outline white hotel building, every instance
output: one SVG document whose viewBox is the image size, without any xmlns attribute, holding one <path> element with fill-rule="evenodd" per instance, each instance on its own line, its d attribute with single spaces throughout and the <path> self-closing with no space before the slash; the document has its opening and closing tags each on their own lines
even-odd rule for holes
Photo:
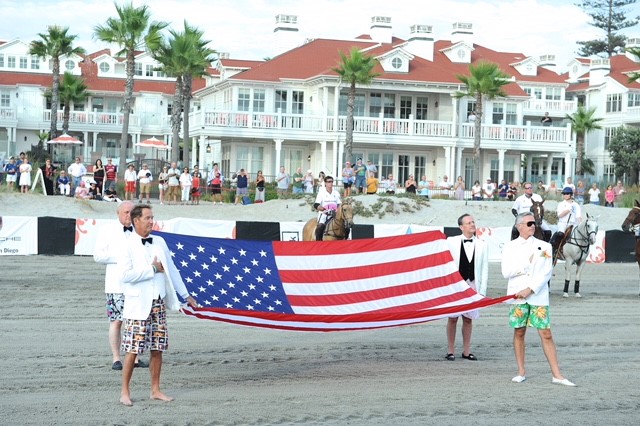
<svg viewBox="0 0 640 426">
<path fill-rule="evenodd" d="M 267 175 L 274 175 L 282 164 L 290 171 L 298 167 L 337 175 L 344 161 L 347 86 L 332 69 L 339 64 L 339 52 L 348 53 L 354 46 L 379 60 L 374 70 L 378 75 L 369 86 L 357 88 L 353 156 L 373 161 L 382 175 L 392 174 L 402 183 L 410 173 L 437 182 L 443 177 L 462 175 L 471 187 L 474 124 L 467 121 L 468 112 L 475 109 L 474 99 L 454 97 L 457 91 L 464 90 L 456 75 L 468 73 L 469 64 L 484 60 L 496 63 L 512 80 L 504 87 L 507 97 L 486 102 L 482 119 L 481 174 L 495 179 L 557 181 L 558 185 L 574 172 L 575 138 L 564 116 L 575 111 L 579 103 L 597 107 L 597 117 L 604 117 L 604 129 L 588 134 L 585 154 L 596 163 L 596 175 L 613 180 L 613 168 L 605 147 L 613 129 L 621 125 L 640 125 L 640 83 L 627 84 L 627 73 L 640 70 L 638 59 L 619 55 L 609 59 L 574 59 L 567 74 L 558 74 L 553 54 L 536 58 L 520 53 L 498 52 L 474 43 L 472 24 L 455 22 L 448 40 L 437 40 L 430 25 L 412 25 L 406 38 L 394 37 L 390 17 L 372 17 L 370 34 L 350 40 L 317 39 L 300 41 L 296 15 L 277 15 L 273 44 L 282 50 L 268 61 L 231 60 L 225 53 L 211 67 L 209 76 L 194 83 L 194 100 L 190 117 L 190 141 L 193 161 L 206 170 L 216 160 L 228 171 L 244 168 L 254 175 L 260 168 Z M 51 86 L 50 61 L 28 56 L 28 43 L 18 40 L 0 43 L 0 159 L 28 150 L 37 142 L 37 133 L 48 130 L 51 112 L 44 92 Z M 85 104 L 73 105 L 69 132 L 85 142 L 82 149 L 85 162 L 118 155 L 122 116 L 121 110 L 125 78 L 123 61 L 107 49 L 87 55 L 62 58 L 60 68 L 84 77 L 91 95 Z M 137 152 L 150 157 L 155 154 L 134 144 L 153 136 L 171 142 L 170 114 L 174 87 L 173 81 L 154 70 L 157 65 L 147 53 L 138 54 L 128 156 L 131 160 Z M 542 127 L 539 120 L 547 111 L 554 121 L 551 127 Z M 639 45 L 640 40 L 630 38 L 629 43 Z M 57 123 L 62 126 L 62 110 Z"/>
</svg>

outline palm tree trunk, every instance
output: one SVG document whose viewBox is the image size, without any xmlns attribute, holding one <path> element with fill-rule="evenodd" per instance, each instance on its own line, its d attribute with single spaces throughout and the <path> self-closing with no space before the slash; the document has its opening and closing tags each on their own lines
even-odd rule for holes
<svg viewBox="0 0 640 426">
<path fill-rule="evenodd" d="M 190 75 L 185 75 L 183 78 L 183 99 L 184 103 L 183 120 L 183 162 L 185 166 L 190 167 L 190 146 L 189 125 L 189 121 L 190 103 L 191 95 L 192 79 Z"/>
<path fill-rule="evenodd" d="M 347 106 L 347 120 L 346 125 L 345 148 L 345 161 L 352 161 L 353 138 L 354 128 L 354 116 L 355 104 L 356 86 L 355 81 L 352 82 L 349 90 Z M 342 163 L 342 158 L 338 160 Z M 340 168 L 342 165 L 340 163 Z"/>
<path fill-rule="evenodd" d="M 68 134 L 69 130 L 70 107 L 70 103 L 68 100 L 65 104 L 63 114 L 63 125 L 62 127 L 63 133 Z"/>
<path fill-rule="evenodd" d="M 123 124 L 120 145 L 120 150 L 119 169 L 123 174 L 126 167 L 126 162 L 127 150 L 129 139 L 129 124 L 131 107 L 130 107 L 133 94 L 134 83 L 135 63 L 134 50 L 127 51 L 126 66 L 126 78 L 124 99 L 123 108 Z"/>
<path fill-rule="evenodd" d="M 59 57 L 53 57 L 53 65 L 52 74 L 53 78 L 52 85 L 51 108 L 50 138 L 53 139 L 57 136 L 57 114 L 59 107 L 59 97 L 60 75 L 60 64 Z"/>
<path fill-rule="evenodd" d="M 576 169 L 576 175 L 583 175 L 583 166 L 582 164 L 584 156 L 584 134 L 581 133 L 577 134 L 576 150 L 577 148 Z"/>
<path fill-rule="evenodd" d="M 176 79 L 176 84 L 172 107 L 171 117 L 172 135 L 171 158 L 172 161 L 177 161 L 179 158 L 179 135 L 181 126 L 182 114 L 182 106 L 183 102 L 182 98 L 183 84 L 182 76 L 178 76 Z"/>
<path fill-rule="evenodd" d="M 476 120 L 474 123 L 474 138 L 473 163 L 474 177 L 471 181 L 477 180 L 482 182 L 481 175 L 480 158 L 481 160 L 481 143 L 482 133 L 483 111 L 482 96 L 479 92 L 476 98 Z"/>
</svg>

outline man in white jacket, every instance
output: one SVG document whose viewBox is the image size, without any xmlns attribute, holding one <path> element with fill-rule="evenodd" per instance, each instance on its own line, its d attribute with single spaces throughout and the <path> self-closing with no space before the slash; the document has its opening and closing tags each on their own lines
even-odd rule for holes
<svg viewBox="0 0 640 426">
<path fill-rule="evenodd" d="M 101 228 L 97 238 L 93 256 L 95 262 L 106 265 L 105 278 L 105 288 L 107 315 L 110 321 L 109 330 L 109 342 L 112 353 L 112 370 L 122 370 L 120 347 L 121 343 L 121 330 L 123 318 L 124 300 L 121 279 L 121 274 L 117 267 L 117 256 L 122 250 L 124 243 L 134 231 L 131 222 L 130 213 L 134 206 L 133 202 L 125 201 L 118 206 L 117 213 L 118 221 L 107 224 Z M 137 359 L 134 367 L 148 367 L 147 363 Z"/>
<path fill-rule="evenodd" d="M 462 277 L 468 285 L 482 295 L 486 295 L 488 275 L 488 251 L 486 243 L 475 236 L 476 229 L 474 217 L 468 214 L 464 214 L 458 218 L 458 224 L 463 234 L 447 238 L 449 249 Z M 470 351 L 472 328 L 472 320 L 479 318 L 479 310 L 473 310 L 461 315 L 463 320 L 462 329 L 463 345 L 462 358 L 472 361 L 477 361 L 477 357 Z M 455 340 L 458 316 L 448 318 L 447 325 L 448 352 L 445 358 L 450 361 L 455 361 Z"/>
<path fill-rule="evenodd" d="M 166 317 L 166 309 L 179 310 L 180 306 L 176 293 L 180 295 L 191 307 L 198 307 L 196 300 L 188 292 L 178 271 L 172 261 L 170 253 L 165 241 L 159 236 L 149 237 L 153 228 L 154 218 L 151 207 L 147 205 L 138 205 L 132 209 L 131 216 L 134 232 L 125 243 L 121 254 L 118 259 L 118 267 L 122 273 L 123 289 L 126 300 L 124 307 L 124 327 L 122 348 L 125 354 L 120 402 L 128 406 L 132 405 L 129 386 L 132 375 L 136 354 L 142 354 L 146 349 L 150 349 L 151 399 L 170 401 L 174 400 L 160 390 L 160 376 L 163 352 L 168 348 L 168 339 Z"/>
<path fill-rule="evenodd" d="M 528 212 L 518 214 L 516 221 L 519 237 L 506 243 L 503 248 L 501 266 L 503 277 L 508 279 L 508 285 L 507 294 L 515 296 L 509 315 L 509 321 L 514 330 L 514 336 L 513 340 L 515 357 L 518 365 L 518 374 L 512 378 L 513 382 L 520 383 L 526 380 L 525 361 L 525 334 L 528 326 L 536 327 L 542 343 L 542 347 L 552 372 L 552 383 L 568 386 L 576 386 L 572 382 L 565 378 L 560 371 L 555 343 L 552 336 L 549 313 L 549 288 L 548 283 L 553 271 L 552 254 L 552 248 L 550 244 L 533 237 L 535 230 L 535 220 L 533 214 Z"/>
</svg>

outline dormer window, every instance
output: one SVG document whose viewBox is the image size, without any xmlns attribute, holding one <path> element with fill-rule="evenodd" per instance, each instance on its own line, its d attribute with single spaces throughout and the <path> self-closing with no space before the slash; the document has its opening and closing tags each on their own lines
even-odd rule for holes
<svg viewBox="0 0 640 426">
<path fill-rule="evenodd" d="M 402 67 L 403 63 L 402 59 L 397 57 L 395 58 L 393 58 L 392 63 L 393 68 L 395 69 L 399 69 Z"/>
<path fill-rule="evenodd" d="M 67 71 L 71 71 L 74 70 L 75 66 L 75 62 L 74 62 L 71 60 L 67 60 L 65 63 L 65 67 Z"/>
<path fill-rule="evenodd" d="M 466 51 L 463 49 L 458 49 L 458 50 L 457 54 L 460 60 L 464 60 L 466 56 Z"/>
<path fill-rule="evenodd" d="M 108 62 L 101 62 L 99 68 L 100 66 L 100 71 L 103 73 L 108 73 L 110 70 L 110 66 Z"/>
</svg>

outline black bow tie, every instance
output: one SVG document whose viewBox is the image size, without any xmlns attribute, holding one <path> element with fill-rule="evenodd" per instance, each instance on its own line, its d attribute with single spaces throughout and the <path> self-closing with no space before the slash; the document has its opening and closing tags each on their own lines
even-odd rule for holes
<svg viewBox="0 0 640 426">
<path fill-rule="evenodd" d="M 463 239 L 464 244 L 465 243 L 469 242 L 473 242 L 473 239 Z"/>
<path fill-rule="evenodd" d="M 151 237 L 148 238 L 142 238 L 141 241 L 144 246 L 145 244 L 146 243 L 152 244 L 152 242 L 153 238 Z"/>
<path fill-rule="evenodd" d="M 133 232 L 133 226 L 123 226 L 123 232 L 130 231 L 128 232 Z"/>
</svg>

